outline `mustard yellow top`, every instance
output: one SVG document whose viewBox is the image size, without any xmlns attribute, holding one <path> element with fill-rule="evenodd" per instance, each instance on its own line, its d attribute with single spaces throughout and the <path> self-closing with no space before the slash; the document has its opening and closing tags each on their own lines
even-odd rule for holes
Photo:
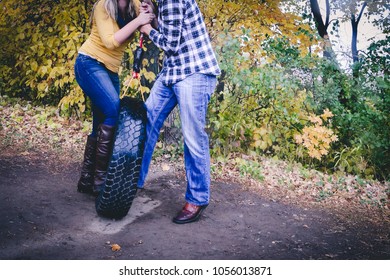
<svg viewBox="0 0 390 280">
<path fill-rule="evenodd" d="M 82 53 L 91 56 L 106 66 L 106 68 L 116 73 L 118 73 L 124 52 L 128 44 L 134 36 L 133 35 L 127 40 L 123 44 L 119 44 L 114 37 L 114 33 L 120 29 L 115 19 L 111 18 L 104 8 L 105 0 L 100 0 L 95 6 L 93 14 L 92 29 L 89 37 L 83 44 L 79 50 Z M 135 2 L 136 9 L 136 13 L 138 16 L 140 3 L 138 0 L 131 0 Z"/>
</svg>

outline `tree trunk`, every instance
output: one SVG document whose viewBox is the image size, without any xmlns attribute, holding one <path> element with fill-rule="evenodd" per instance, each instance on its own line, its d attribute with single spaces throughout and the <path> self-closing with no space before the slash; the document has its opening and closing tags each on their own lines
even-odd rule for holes
<svg viewBox="0 0 390 280">
<path fill-rule="evenodd" d="M 330 14 L 330 5 L 329 0 L 326 0 L 326 17 L 325 22 L 323 21 L 319 5 L 317 0 L 310 0 L 311 10 L 315 20 L 318 32 L 322 39 L 321 46 L 323 50 L 323 56 L 334 64 L 334 68 L 331 69 L 336 72 L 341 72 L 334 52 L 332 46 L 327 30 L 329 26 L 330 20 L 329 22 Z M 345 106 L 347 105 L 348 99 L 345 95 L 344 89 L 341 89 L 339 93 L 338 98 L 339 102 Z M 327 83 L 327 78 L 324 74 L 324 83 Z"/>
<path fill-rule="evenodd" d="M 147 59 L 149 63 L 145 66 L 143 66 L 146 70 L 148 72 L 152 72 L 157 76 L 161 69 L 161 65 L 162 61 L 160 61 L 160 58 L 161 50 L 157 47 L 149 40 L 144 40 L 144 46 L 145 46 L 147 50 L 143 53 L 143 59 Z M 152 88 L 154 81 L 150 81 L 141 76 L 141 84 L 149 88 Z"/>
<path fill-rule="evenodd" d="M 323 52 L 324 57 L 335 62 L 336 62 L 335 57 L 330 40 L 328 34 L 327 30 L 329 25 L 330 9 L 330 5 L 329 0 L 326 0 L 326 17 L 325 22 L 323 21 L 319 5 L 317 0 L 310 0 L 311 11 L 314 17 L 319 35 L 323 40 L 322 44 Z"/>
<path fill-rule="evenodd" d="M 367 2 L 364 2 L 357 18 L 356 18 L 354 14 L 351 14 L 352 35 L 351 46 L 353 62 L 353 75 L 354 77 L 358 77 L 359 67 L 358 63 L 359 61 L 359 55 L 357 47 L 357 46 L 358 26 L 364 10 L 367 5 Z"/>
</svg>

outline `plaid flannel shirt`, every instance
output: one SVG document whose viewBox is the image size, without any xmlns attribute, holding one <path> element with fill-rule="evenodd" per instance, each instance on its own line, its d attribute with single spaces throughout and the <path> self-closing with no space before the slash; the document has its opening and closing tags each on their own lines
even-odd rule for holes
<svg viewBox="0 0 390 280">
<path fill-rule="evenodd" d="M 220 69 L 211 44 L 202 15 L 195 0 L 158 0 L 158 18 L 159 30 L 152 30 L 149 36 L 155 45 L 160 48 L 165 52 L 165 56 L 162 70 L 160 74 L 164 76 L 164 84 L 171 85 L 182 80 L 188 76 L 195 73 L 201 73 L 216 76 L 220 74 Z"/>
</svg>

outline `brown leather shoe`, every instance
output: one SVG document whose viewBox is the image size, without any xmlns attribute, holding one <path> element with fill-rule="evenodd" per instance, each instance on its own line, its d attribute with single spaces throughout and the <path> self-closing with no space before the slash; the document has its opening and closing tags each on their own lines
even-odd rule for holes
<svg viewBox="0 0 390 280">
<path fill-rule="evenodd" d="M 177 224 L 182 224 L 189 223 L 197 221 L 200 217 L 202 212 L 208 205 L 198 206 L 188 203 L 186 203 L 183 208 L 178 214 L 177 216 L 173 218 L 173 222 Z"/>
</svg>

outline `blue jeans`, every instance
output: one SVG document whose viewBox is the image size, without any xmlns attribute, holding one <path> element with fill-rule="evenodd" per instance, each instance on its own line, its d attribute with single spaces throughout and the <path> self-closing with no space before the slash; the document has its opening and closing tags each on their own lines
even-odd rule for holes
<svg viewBox="0 0 390 280">
<path fill-rule="evenodd" d="M 162 75 L 157 79 L 146 102 L 148 119 L 147 128 L 147 136 L 138 186 L 142 188 L 146 178 L 154 149 L 159 136 L 160 130 L 165 120 L 176 105 L 179 105 L 183 137 L 184 137 L 184 156 L 187 182 L 186 197 L 186 201 L 199 206 L 208 204 L 210 195 L 210 165 L 209 142 L 208 136 L 205 130 L 206 118 L 208 104 L 216 85 L 216 77 L 202 74 L 194 74 L 173 85 L 169 86 L 164 86 Z"/>
<path fill-rule="evenodd" d="M 119 97 L 120 87 L 119 75 L 107 69 L 104 64 L 86 55 L 79 54 L 76 60 L 74 68 L 75 68 L 75 76 L 78 83 L 85 95 L 89 97 L 92 103 L 93 127 L 91 135 L 96 137 L 98 125 L 102 123 L 111 126 L 116 126 L 119 118 L 120 101 Z"/>
</svg>

